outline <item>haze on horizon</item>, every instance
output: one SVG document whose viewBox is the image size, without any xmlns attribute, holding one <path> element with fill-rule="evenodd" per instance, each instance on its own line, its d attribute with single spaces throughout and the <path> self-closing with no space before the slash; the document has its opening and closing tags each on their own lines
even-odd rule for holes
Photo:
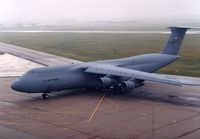
<svg viewBox="0 0 200 139">
<path fill-rule="evenodd" d="M 80 22 L 84 22 L 88 21 L 90 22 L 99 21 L 97 22 L 106 21 L 136 21 L 140 22 L 153 21 L 157 22 L 172 21 L 191 22 L 195 22 L 200 23 L 200 0 L 19 0 L 0 0 L 0 24 L 7 24 L 31 22 L 46 23 L 53 23 L 59 21 Z"/>
</svg>

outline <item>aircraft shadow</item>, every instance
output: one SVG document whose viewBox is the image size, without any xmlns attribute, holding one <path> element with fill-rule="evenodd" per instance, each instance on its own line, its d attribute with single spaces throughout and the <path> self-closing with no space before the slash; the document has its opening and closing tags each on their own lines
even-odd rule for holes
<svg viewBox="0 0 200 139">
<path fill-rule="evenodd" d="M 108 92 L 106 93 L 106 97 L 112 97 L 112 99 L 116 98 L 117 99 L 121 98 L 119 97 L 126 98 L 126 101 L 133 101 L 133 99 L 137 99 L 151 101 L 158 102 L 167 103 L 175 105 L 184 106 L 196 107 L 200 107 L 200 96 L 186 94 L 178 93 L 174 93 L 174 92 L 170 94 L 170 93 L 167 94 L 147 92 L 148 88 L 143 89 L 137 89 L 133 91 L 130 93 L 125 94 L 121 94 L 114 92 Z M 105 94 L 102 92 L 94 90 L 82 89 L 77 89 L 75 90 L 71 90 L 54 93 L 51 93 L 49 99 L 52 100 L 58 100 L 67 98 L 71 97 L 72 99 L 77 96 L 80 97 L 80 96 L 95 97 L 103 96 Z M 38 96 L 34 96 L 30 99 L 25 101 L 40 101 L 44 99 L 41 96 L 41 94 L 36 95 Z"/>
</svg>

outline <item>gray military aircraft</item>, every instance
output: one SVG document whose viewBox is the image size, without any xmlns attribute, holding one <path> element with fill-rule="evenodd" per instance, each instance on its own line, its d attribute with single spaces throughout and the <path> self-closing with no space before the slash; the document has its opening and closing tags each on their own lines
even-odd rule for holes
<svg viewBox="0 0 200 139">
<path fill-rule="evenodd" d="M 108 60 L 97 61 L 91 62 L 84 62 L 73 64 L 69 64 L 61 66 L 55 67 L 45 67 L 32 69 L 28 71 L 12 83 L 11 88 L 15 90 L 20 92 L 33 93 L 42 93 L 43 98 L 47 98 L 49 97 L 48 93 L 70 89 L 81 88 L 92 88 L 99 89 L 105 91 L 127 92 L 135 88 L 140 87 L 144 85 L 144 81 L 149 81 L 179 86 L 186 85 L 200 85 L 199 83 L 195 83 L 190 81 L 176 79 L 166 75 L 153 73 L 180 58 L 178 55 L 179 50 L 185 35 L 186 31 L 192 28 L 184 27 L 177 27 L 173 26 L 175 27 L 170 27 L 171 31 L 171 34 L 163 50 L 159 53 L 147 54 L 125 58 Z"/>
</svg>

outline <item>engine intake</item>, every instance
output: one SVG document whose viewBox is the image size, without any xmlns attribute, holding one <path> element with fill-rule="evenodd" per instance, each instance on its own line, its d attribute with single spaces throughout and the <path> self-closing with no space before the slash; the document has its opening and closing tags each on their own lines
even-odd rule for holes
<svg viewBox="0 0 200 139">
<path fill-rule="evenodd" d="M 136 88 L 136 86 L 135 82 L 131 81 L 125 81 L 127 82 L 122 82 L 121 85 L 122 90 L 131 90 L 135 88 Z"/>
<path fill-rule="evenodd" d="M 100 82 L 102 86 L 103 84 L 103 87 L 107 87 L 111 86 L 114 82 L 114 80 L 110 78 L 106 77 L 102 77 L 101 79 L 100 77 Z"/>
</svg>

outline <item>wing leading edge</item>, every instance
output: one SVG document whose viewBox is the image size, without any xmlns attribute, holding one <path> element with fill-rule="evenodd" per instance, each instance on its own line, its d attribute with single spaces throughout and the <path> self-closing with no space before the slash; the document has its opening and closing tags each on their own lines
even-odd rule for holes
<svg viewBox="0 0 200 139">
<path fill-rule="evenodd" d="M 102 64 L 93 64 L 95 65 L 90 65 L 86 68 L 85 72 L 88 73 L 96 74 L 109 75 L 121 77 L 128 77 L 136 79 L 144 80 L 148 81 L 157 82 L 161 83 L 174 85 L 178 86 L 187 85 L 196 86 L 200 85 L 200 83 L 195 83 L 190 81 L 182 80 L 177 79 L 169 77 L 165 75 L 152 73 L 149 73 L 136 70 L 129 69 L 118 67 Z"/>
</svg>

